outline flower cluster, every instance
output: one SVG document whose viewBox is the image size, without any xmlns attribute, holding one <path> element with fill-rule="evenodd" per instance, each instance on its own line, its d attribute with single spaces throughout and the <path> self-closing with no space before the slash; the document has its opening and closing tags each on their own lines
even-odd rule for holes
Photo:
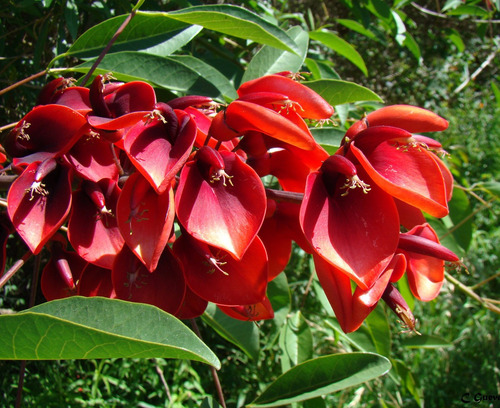
<svg viewBox="0 0 500 408">
<path fill-rule="evenodd" d="M 291 73 L 280 73 L 245 82 L 238 90 L 239 97 L 223 108 L 206 96 L 186 96 L 158 103 L 154 89 L 145 82 L 112 82 L 110 76 L 97 76 L 89 88 L 76 86 L 64 78 L 55 79 L 42 90 L 37 106 L 24 116 L 3 142 L 11 164 L 5 168 L 19 175 L 9 189 L 7 200 L 8 215 L 14 228 L 35 255 L 47 246 L 51 256 L 42 273 L 41 289 L 48 300 L 74 295 L 109 297 L 152 304 L 183 319 L 202 315 L 209 301 L 215 303 L 225 314 L 244 321 L 272 318 L 273 310 L 266 293 L 267 284 L 285 269 L 291 254 L 292 240 L 314 257 L 317 274 L 344 331 L 355 331 L 382 297 L 412 329 L 414 318 L 393 284 L 406 273 L 413 295 L 422 300 L 434 299 L 442 286 L 445 261 L 458 262 L 457 256 L 439 244 L 438 238 L 423 216 L 423 212 L 440 218 L 447 214 L 453 178 L 436 153 L 441 152 L 441 144 L 417 133 L 445 130 L 448 122 L 427 110 L 404 105 L 390 106 L 371 113 L 348 129 L 340 149 L 331 156 L 313 139 L 308 123 L 328 120 L 334 112 L 332 107 L 314 91 L 291 78 Z M 271 175 L 279 184 L 279 189 L 266 188 L 262 178 Z"/>
</svg>

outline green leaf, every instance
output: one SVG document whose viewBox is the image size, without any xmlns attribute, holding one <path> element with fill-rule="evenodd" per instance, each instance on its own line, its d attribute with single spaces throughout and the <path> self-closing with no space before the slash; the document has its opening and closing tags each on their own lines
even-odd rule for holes
<svg viewBox="0 0 500 408">
<path fill-rule="evenodd" d="M 329 103 L 334 106 L 349 103 L 361 101 L 375 101 L 384 102 L 379 96 L 369 89 L 351 82 L 347 81 L 331 79 L 322 79 L 322 80 L 302 82 L 302 83 L 312 89 L 319 94 Z"/>
<path fill-rule="evenodd" d="M 492 195 L 498 199 L 500 199 L 500 182 L 495 180 L 491 180 L 486 182 L 480 183 L 479 182 L 477 186 L 482 190 Z"/>
<path fill-rule="evenodd" d="M 113 46 L 111 52 L 146 49 L 161 43 L 178 34 L 180 30 L 187 28 L 189 24 L 169 18 L 165 13 L 153 12 L 137 12 L 136 14 L 118 37 Z M 104 49 L 118 29 L 129 15 L 123 15 L 114 17 L 94 26 L 81 35 L 63 56 L 73 56 L 81 58 L 87 58 L 97 56 Z"/>
<path fill-rule="evenodd" d="M 164 41 L 158 44 L 140 50 L 146 53 L 161 56 L 166 56 L 170 55 L 181 48 L 192 40 L 204 27 L 193 25 L 183 29 L 170 33 L 169 32 L 168 38 Z"/>
<path fill-rule="evenodd" d="M 309 36 L 300 26 L 294 26 L 286 32 L 296 43 L 300 50 L 300 55 L 268 46 L 262 47 L 255 55 L 249 63 L 247 68 L 243 76 L 242 81 L 243 82 L 266 75 L 284 71 L 298 72 L 303 64 L 307 52 Z"/>
<path fill-rule="evenodd" d="M 441 12 L 444 12 L 448 10 L 454 9 L 463 4 L 463 0 L 447 0 L 445 4 L 441 10 Z"/>
<path fill-rule="evenodd" d="M 268 22 L 258 15 L 243 8 L 238 6 L 228 5 L 205 5 L 201 6 L 196 6 L 168 13 L 168 17 L 185 23 L 201 25 L 205 28 L 221 33 L 267 45 L 294 53 L 300 56 L 300 50 L 295 42 L 281 29 L 275 25 Z"/>
<path fill-rule="evenodd" d="M 496 104 L 497 108 L 500 108 L 500 89 L 495 82 L 491 82 L 491 87 L 493 92 L 495 96 Z"/>
<path fill-rule="evenodd" d="M 373 40 L 378 40 L 377 36 L 371 31 L 363 26 L 362 24 L 357 21 L 348 19 L 336 19 L 337 22 L 348 28 Z"/>
<path fill-rule="evenodd" d="M 64 299 L 48 302 L 16 314 L 0 316 L 0 359 L 31 360 L 117 358 L 173 358 L 197 360 L 220 368 L 220 362 L 210 349 L 188 328 L 179 320 L 154 306 L 104 298 L 69 297 Z"/>
<path fill-rule="evenodd" d="M 456 46 L 459 52 L 463 52 L 465 49 L 465 45 L 458 31 L 454 29 L 447 29 L 446 31 L 446 35 L 449 40 Z"/>
<path fill-rule="evenodd" d="M 402 45 L 408 49 L 416 59 L 420 62 L 422 57 L 421 58 L 421 53 L 420 48 L 418 44 L 413 37 L 412 35 L 407 32 L 406 34 L 405 32 L 405 38 Z"/>
<path fill-rule="evenodd" d="M 454 187 L 452 199 L 449 203 L 449 215 L 454 225 L 453 231 L 453 235 L 457 243 L 466 251 L 467 251 L 472 240 L 473 226 L 473 211 L 466 193 L 463 189 L 455 188 Z"/>
<path fill-rule="evenodd" d="M 398 376 L 401 380 L 402 384 L 410 393 L 414 398 L 418 405 L 423 408 L 423 391 L 418 385 L 411 371 L 401 360 L 391 359 L 391 362 Z"/>
<path fill-rule="evenodd" d="M 450 347 L 454 345 L 453 344 L 437 336 L 423 334 L 421 335 L 417 335 L 410 337 L 404 338 L 400 343 L 405 347 L 413 349 L 421 348 L 430 349 L 446 347 Z"/>
<path fill-rule="evenodd" d="M 283 354 L 282 359 L 283 372 L 287 370 L 292 366 L 294 366 L 312 358 L 313 354 L 313 340 L 312 333 L 307 322 L 299 311 L 289 317 L 282 329 L 279 342 L 281 350 Z"/>
<path fill-rule="evenodd" d="M 461 5 L 447 12 L 448 15 L 461 16 L 463 15 L 472 16 L 483 18 L 487 18 L 490 16 L 489 15 L 488 11 L 478 6 L 472 5 Z"/>
<path fill-rule="evenodd" d="M 365 320 L 369 333 L 377 353 L 389 357 L 391 353 L 391 332 L 388 319 L 383 307 L 379 304 L 369 315 Z"/>
<path fill-rule="evenodd" d="M 329 127 L 325 127 L 319 128 L 309 128 L 314 138 L 328 153 L 333 154 L 337 151 L 343 138 L 345 134 L 345 131 L 339 128 Z"/>
<path fill-rule="evenodd" d="M 250 357 L 255 360 L 258 360 L 259 352 L 259 331 L 254 322 L 237 320 L 228 316 L 219 310 L 215 305 L 210 303 L 202 317 L 203 321 L 210 326 L 222 337 L 238 347 Z"/>
<path fill-rule="evenodd" d="M 285 321 L 288 314 L 289 314 L 291 305 L 291 296 L 287 279 L 286 274 L 282 272 L 268 284 L 267 291 L 267 295 L 272 305 L 274 313 L 274 317 L 273 322 L 276 327 L 281 327 Z"/>
<path fill-rule="evenodd" d="M 198 60 L 193 57 L 161 57 L 139 52 L 128 51 L 105 55 L 95 74 L 111 72 L 116 79 L 124 81 L 141 80 L 166 89 L 184 94 L 194 94 L 210 96 L 217 99 L 234 98 L 236 94 L 230 82 L 213 68 Z M 70 69 L 72 71 L 85 73 L 93 65 L 93 59 Z"/>
<path fill-rule="evenodd" d="M 342 353 L 316 358 L 305 362 L 294 367 L 279 377 L 264 390 L 249 406 L 254 407 L 271 407 L 284 405 L 306 400 L 334 392 L 366 382 L 385 374 L 390 370 L 391 364 L 387 358 L 376 354 L 366 353 Z"/>
<path fill-rule="evenodd" d="M 352 63 L 357 67 L 367 76 L 368 72 L 365 64 L 360 54 L 356 51 L 354 47 L 344 40 L 332 32 L 324 30 L 320 31 L 313 31 L 309 33 L 310 38 L 320 42 L 329 48 L 341 55 Z"/>
</svg>

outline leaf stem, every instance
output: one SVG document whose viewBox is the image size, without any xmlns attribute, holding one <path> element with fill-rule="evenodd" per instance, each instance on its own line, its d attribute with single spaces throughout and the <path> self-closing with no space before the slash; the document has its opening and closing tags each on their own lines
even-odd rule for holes
<svg viewBox="0 0 500 408">
<path fill-rule="evenodd" d="M 0 95 L 2 95 L 18 87 L 19 86 L 31 81 L 46 74 L 47 72 L 48 71 L 44 70 L 25 78 L 24 79 L 13 84 L 1 90 L 0 91 Z"/>
<path fill-rule="evenodd" d="M 33 255 L 31 251 L 27 251 L 22 257 L 22 258 L 18 260 L 12 265 L 10 269 L 3 274 L 0 278 L 0 289 L 4 286 L 11 277 L 24 265 L 29 258 Z"/>
<path fill-rule="evenodd" d="M 223 392 L 218 375 L 216 369 L 212 366 L 210 366 L 210 368 L 214 383 L 216 388 L 220 403 L 221 404 L 223 408 L 226 408 L 226 405 L 224 397 Z M 196 322 L 195 319 L 191 319 L 191 325 L 193 329 L 193 330 L 200 339 L 203 340 L 200 331 Z"/>
</svg>

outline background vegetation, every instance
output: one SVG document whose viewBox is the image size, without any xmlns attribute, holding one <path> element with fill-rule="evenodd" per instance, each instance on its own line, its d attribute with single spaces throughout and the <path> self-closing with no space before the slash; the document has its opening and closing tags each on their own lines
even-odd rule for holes
<svg viewBox="0 0 500 408">
<path fill-rule="evenodd" d="M 500 395 L 500 327 L 498 315 L 485 306 L 485 299 L 495 299 L 500 291 L 500 206 L 500 58 L 499 1 L 394 1 L 373 0 L 289 1 L 230 2 L 247 8 L 283 27 L 299 25 L 310 31 L 324 26 L 356 48 L 367 68 L 366 76 L 358 65 L 321 43 L 312 41 L 305 70 L 319 69 L 323 77 L 338 77 L 364 85 L 380 95 L 386 103 L 409 103 L 432 109 L 450 121 L 450 127 L 439 139 L 450 154 L 448 161 L 458 185 L 456 193 L 468 205 L 460 228 L 468 228 L 469 234 L 448 234 L 443 242 L 462 255 L 469 273 L 449 271 L 451 277 L 436 300 L 428 303 L 415 302 L 414 313 L 419 320 L 419 332 L 444 339 L 443 347 L 415 348 L 407 346 L 408 335 L 399 331 L 397 320 L 380 308 L 375 317 L 389 318 L 392 329 L 391 358 L 397 374 L 383 377 L 364 385 L 328 396 L 326 406 L 357 406 L 444 407 L 462 406 L 462 394 Z M 207 365 L 181 360 L 120 360 L 28 361 L 23 396 L 24 406 L 69 407 L 122 407 L 196 407 L 207 396 L 216 396 Z M 0 81 L 3 88 L 44 69 L 54 56 L 62 53 L 87 29 L 113 16 L 131 12 L 132 5 L 126 0 L 97 1 L 74 0 L 10 1 L 0 12 Z M 252 400 L 263 387 L 282 372 L 286 359 L 280 352 L 280 325 L 267 321 L 260 326 L 260 358 L 254 359 L 213 331 L 207 323 L 200 323 L 203 337 L 220 359 L 223 367 L 219 374 L 229 406 L 240 406 Z M 348 338 L 339 334 L 311 277 L 310 261 L 297 248 L 286 273 L 292 289 L 291 310 L 301 310 L 288 318 L 288 326 L 315 355 L 359 349 L 363 334 Z M 256 44 L 209 33 L 191 42 L 183 51 L 211 63 L 237 83 L 245 66 L 258 49 Z M 38 92 L 47 79 L 42 77 L 1 96 L 0 125 L 18 121 L 34 104 Z M 28 263 L 0 292 L 0 309 L 23 310 L 29 302 L 32 263 Z M 19 363 L 0 360 L 0 406 L 13 406 L 18 388 Z M 143 3 L 141 10 L 173 10 L 194 5 L 199 2 L 150 0 Z M 366 103 L 337 109 L 341 126 L 371 108 Z M 16 259 L 25 251 L 14 244 L 8 247 L 9 262 Z M 322 407 L 326 401 L 318 399 L 304 403 L 303 407 Z M 447 219 L 442 226 L 442 230 L 461 221 Z M 75 65 L 77 60 L 64 60 L 65 66 Z M 479 406 L 494 406 L 492 402 L 482 401 Z M 471 297 L 471 289 L 479 298 Z M 37 302 L 44 299 L 37 293 Z"/>
</svg>

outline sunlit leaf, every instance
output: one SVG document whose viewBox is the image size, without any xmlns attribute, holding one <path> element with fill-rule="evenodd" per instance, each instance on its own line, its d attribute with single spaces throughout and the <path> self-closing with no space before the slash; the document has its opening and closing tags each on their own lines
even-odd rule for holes
<svg viewBox="0 0 500 408">
<path fill-rule="evenodd" d="M 304 84 L 315 91 L 323 97 L 326 101 L 332 105 L 338 105 L 360 101 L 377 101 L 382 102 L 382 99 L 375 93 L 367 88 L 348 81 L 329 79 L 323 79 L 321 80 L 304 82 Z"/>
<path fill-rule="evenodd" d="M 437 336 L 423 334 L 421 335 L 417 335 L 410 337 L 405 338 L 400 342 L 404 347 L 411 348 L 426 348 L 430 349 L 435 348 L 449 347 L 453 346 L 453 344 Z"/>
<path fill-rule="evenodd" d="M 249 406 L 254 407 L 271 407 L 284 405 L 306 400 L 330 393 L 372 380 L 388 372 L 392 366 L 387 358 L 376 354 L 366 353 L 343 353 L 316 358 L 305 362 L 292 368 L 279 377 L 264 390 Z"/>
<path fill-rule="evenodd" d="M 218 359 L 206 345 L 189 329 L 181 321 L 153 306 L 104 298 L 69 297 L 64 299 L 48 302 L 16 314 L 0 316 L 0 359 L 31 360 L 116 358 L 175 358 L 201 361 L 216 367 L 220 366 Z"/>
<path fill-rule="evenodd" d="M 320 42 L 326 46 L 350 61 L 357 67 L 366 75 L 368 75 L 368 71 L 361 55 L 357 52 L 353 46 L 332 32 L 324 30 L 322 31 L 313 31 L 309 33 L 310 38 Z"/>
</svg>

